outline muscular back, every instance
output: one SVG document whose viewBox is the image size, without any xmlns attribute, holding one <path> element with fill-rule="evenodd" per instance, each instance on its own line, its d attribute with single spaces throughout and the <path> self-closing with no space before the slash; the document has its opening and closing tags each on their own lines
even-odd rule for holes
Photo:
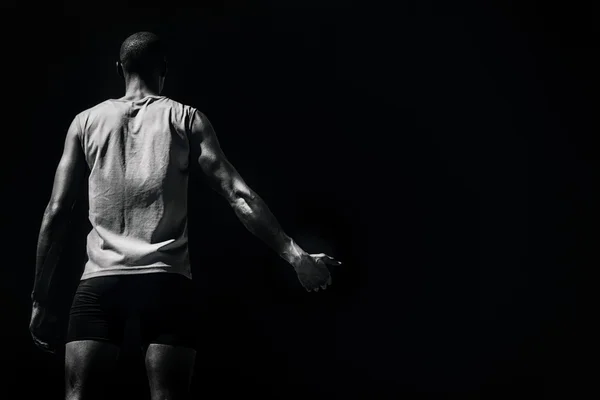
<svg viewBox="0 0 600 400">
<path fill-rule="evenodd" d="M 76 119 L 79 125 L 80 140 L 90 172 L 89 181 L 89 217 L 92 227 L 87 240 L 88 259 L 82 279 L 96 276 L 159 272 L 172 272 L 191 277 L 187 238 L 187 194 L 190 146 L 189 141 L 190 121 L 197 110 L 162 96 L 149 96 L 136 101 L 120 100 L 108 100 L 79 114 Z"/>
</svg>

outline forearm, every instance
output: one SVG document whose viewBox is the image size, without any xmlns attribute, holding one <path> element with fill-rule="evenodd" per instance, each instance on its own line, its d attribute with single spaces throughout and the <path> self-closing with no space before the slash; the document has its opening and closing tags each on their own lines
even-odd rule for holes
<svg viewBox="0 0 600 400">
<path fill-rule="evenodd" d="M 237 216 L 243 224 L 249 231 L 260 239 L 278 254 L 282 258 L 290 264 L 293 265 L 304 252 L 283 230 L 275 217 L 266 204 L 256 193 L 253 192 L 243 196 L 235 198 L 232 202 L 232 206 Z"/>
<path fill-rule="evenodd" d="M 68 217 L 65 212 L 57 211 L 47 208 L 44 215 L 38 238 L 36 257 L 36 268 L 33 289 L 31 295 L 32 301 L 43 302 L 47 300 L 51 283 L 58 261 L 60 251 L 64 243 L 64 239 L 68 224 Z"/>
</svg>

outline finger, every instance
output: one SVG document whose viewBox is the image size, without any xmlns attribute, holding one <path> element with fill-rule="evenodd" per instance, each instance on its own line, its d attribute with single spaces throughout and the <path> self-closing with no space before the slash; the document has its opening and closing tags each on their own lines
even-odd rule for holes
<svg viewBox="0 0 600 400">
<path fill-rule="evenodd" d="M 50 337 L 49 340 L 42 339 L 42 338 L 33 333 L 31 333 L 31 335 L 35 345 L 41 348 L 47 349 L 52 347 L 50 343 Z M 56 338 L 52 338 L 53 342 L 55 339 Z"/>
<path fill-rule="evenodd" d="M 35 345 L 41 350 L 43 351 L 47 351 L 50 349 L 50 345 L 44 342 L 38 340 L 34 340 Z"/>
<path fill-rule="evenodd" d="M 330 275 L 327 282 L 327 285 L 331 285 L 332 283 L 332 276 Z"/>
<path fill-rule="evenodd" d="M 327 276 L 326 280 L 322 280 L 320 283 L 320 287 L 324 290 L 327 288 L 330 282 L 331 278 L 331 274 L 327 274 Z"/>
<path fill-rule="evenodd" d="M 317 254 L 312 255 L 319 258 L 332 259 L 334 258 L 325 253 L 319 253 Z"/>
<path fill-rule="evenodd" d="M 324 259 L 324 262 L 330 265 L 341 265 L 342 263 L 342 262 L 335 259 L 331 257 L 327 256 L 328 257 Z"/>
<path fill-rule="evenodd" d="M 316 259 L 332 265 L 341 265 L 342 263 L 334 258 L 324 253 L 319 253 L 312 256 L 316 258 Z"/>
<path fill-rule="evenodd" d="M 48 344 L 47 342 L 40 339 L 34 336 L 33 339 L 34 343 L 39 346 L 44 346 L 42 347 L 48 346 Z"/>
<path fill-rule="evenodd" d="M 45 345 L 45 346 L 40 347 L 41 350 L 46 353 L 54 354 L 54 352 L 55 352 L 53 347 L 49 345 Z"/>
</svg>

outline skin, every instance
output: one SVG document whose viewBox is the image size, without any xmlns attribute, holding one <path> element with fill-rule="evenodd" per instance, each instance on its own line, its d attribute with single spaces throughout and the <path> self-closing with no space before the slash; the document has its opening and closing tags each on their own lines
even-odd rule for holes
<svg viewBox="0 0 600 400">
<path fill-rule="evenodd" d="M 212 188 L 226 199 L 241 222 L 250 232 L 262 240 L 293 267 L 302 286 L 308 291 L 325 290 L 331 283 L 331 276 L 327 265 L 340 265 L 340 262 L 325 254 L 308 254 L 284 232 L 265 202 L 245 182 L 223 152 L 211 123 L 203 114 L 199 113 L 192 128 L 190 137 L 192 158 L 198 162 L 193 166 L 206 176 Z M 35 280 L 32 295 L 33 304 L 30 325 L 30 331 L 35 345 L 43 351 L 55 353 L 60 345 L 60 339 L 57 335 L 57 319 L 47 307 L 48 294 L 57 262 L 60 249 L 64 243 L 65 233 L 76 196 L 82 185 L 87 167 L 78 134 L 78 122 L 74 119 L 67 132 L 62 156 L 56 171 L 51 197 L 45 210 L 38 239 Z M 105 371 L 115 370 L 120 348 L 112 344 L 88 340 L 67 343 L 65 347 L 66 399 L 88 398 L 88 393 L 98 393 L 103 385 L 93 383 Z M 153 400 L 183 398 L 189 390 L 196 352 L 192 349 L 156 344 L 150 344 L 145 355 L 147 373 Z M 125 94 L 121 100 L 137 100 L 152 95 L 160 95 L 163 89 L 167 70 L 166 62 L 158 67 L 151 78 L 142 79 L 139 75 L 127 73 L 118 62 L 117 69 L 125 82 Z"/>
</svg>

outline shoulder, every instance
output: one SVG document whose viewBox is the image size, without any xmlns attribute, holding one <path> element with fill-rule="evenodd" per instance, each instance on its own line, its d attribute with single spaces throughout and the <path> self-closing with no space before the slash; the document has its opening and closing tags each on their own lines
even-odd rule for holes
<svg viewBox="0 0 600 400">
<path fill-rule="evenodd" d="M 111 99 L 108 99 L 90 106 L 82 110 L 78 115 L 78 116 L 85 117 L 91 114 L 93 114 L 111 107 L 112 103 Z"/>
<path fill-rule="evenodd" d="M 185 104 L 180 103 L 182 107 L 182 114 L 185 121 L 186 126 L 190 132 L 197 132 L 198 130 L 202 130 L 208 125 L 208 120 L 205 114 L 196 107 L 191 105 Z"/>
<path fill-rule="evenodd" d="M 80 124 L 81 128 L 83 129 L 88 125 L 89 121 L 95 119 L 99 115 L 105 114 L 115 107 L 112 104 L 110 99 L 108 99 L 84 109 L 78 113 L 76 115 L 74 119 L 76 121 Z"/>
<path fill-rule="evenodd" d="M 204 115 L 195 107 L 191 105 L 181 102 L 165 96 L 162 96 L 161 101 L 164 107 L 168 108 L 172 110 L 176 111 L 176 115 L 184 118 L 187 122 L 191 123 L 192 119 L 199 118 L 203 118 Z"/>
</svg>

